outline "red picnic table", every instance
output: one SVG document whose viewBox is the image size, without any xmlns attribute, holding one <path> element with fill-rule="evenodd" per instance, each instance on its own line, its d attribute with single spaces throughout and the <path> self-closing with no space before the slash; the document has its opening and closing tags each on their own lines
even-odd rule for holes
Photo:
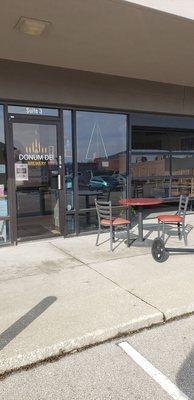
<svg viewBox="0 0 194 400">
<path fill-rule="evenodd" d="M 119 201 L 119 204 L 122 205 L 130 207 L 132 206 L 137 207 L 138 211 L 138 240 L 141 244 L 144 240 L 143 235 L 143 207 L 148 206 L 153 206 L 161 204 L 163 201 L 163 199 L 161 198 L 126 198 L 128 199 L 123 199 Z"/>
</svg>

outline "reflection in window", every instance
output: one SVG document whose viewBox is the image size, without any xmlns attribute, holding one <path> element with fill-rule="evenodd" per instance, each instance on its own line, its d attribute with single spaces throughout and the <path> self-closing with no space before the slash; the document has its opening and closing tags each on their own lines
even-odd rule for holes
<svg viewBox="0 0 194 400">
<path fill-rule="evenodd" d="M 75 220 L 74 215 L 68 214 L 66 216 L 66 230 L 68 234 L 73 234 L 75 231 Z"/>
<path fill-rule="evenodd" d="M 2 245 L 10 241 L 10 230 L 9 221 L 7 220 L 0 220 L 0 245 Z"/>
<path fill-rule="evenodd" d="M 79 209 L 87 209 L 94 206 L 94 199 L 111 200 L 112 205 L 118 205 L 118 200 L 126 196 L 126 115 L 91 112 L 77 112 L 77 113 L 77 149 L 78 171 L 79 205 Z M 92 220 L 87 212 L 83 224 L 90 225 Z M 80 224 L 84 218 L 80 217 Z M 92 223 L 95 225 L 96 221 Z"/>
<path fill-rule="evenodd" d="M 153 178 L 141 178 L 139 179 L 133 179 L 132 182 L 132 197 L 154 197 L 152 198 L 160 197 L 164 198 L 170 196 L 170 179 L 166 178 L 159 179 Z"/>
<path fill-rule="evenodd" d="M 173 155 L 172 158 L 172 175 L 191 175 L 193 178 L 194 176 L 194 155 L 190 154 L 186 155 L 187 154 L 182 154 L 180 155 Z"/>
<path fill-rule="evenodd" d="M 152 154 L 152 155 L 144 153 L 145 154 L 132 154 L 132 197 L 170 197 L 170 181 L 169 177 L 170 173 L 170 166 L 169 157 L 166 155 L 156 154 Z"/>
<path fill-rule="evenodd" d="M 171 151 L 190 150 L 194 150 L 194 118 L 186 117 L 160 116 L 149 114 L 132 114 L 132 148 L 140 150 L 166 150 Z"/>
<path fill-rule="evenodd" d="M 166 177 L 170 173 L 169 164 L 169 156 L 165 155 L 162 155 L 158 154 L 152 155 L 144 153 L 145 154 L 139 154 L 132 155 L 132 176 L 133 178 L 146 177 L 162 176 Z"/>
<path fill-rule="evenodd" d="M 177 117 L 160 115 L 144 114 L 132 114 L 131 118 L 132 124 L 132 192 L 134 196 L 141 197 L 176 197 L 183 193 L 194 196 L 194 118 L 186 117 Z"/>
<path fill-rule="evenodd" d="M 72 136 L 72 112 L 69 110 L 64 110 L 63 112 L 64 130 L 64 155 L 65 171 L 64 186 L 66 193 L 66 210 L 69 212 L 74 209 L 74 176 L 73 159 Z M 68 234 L 74 233 L 75 229 L 74 216 L 72 215 L 66 215 L 66 230 Z"/>
<path fill-rule="evenodd" d="M 4 106 L 0 106 L 0 219 L 1 217 L 0 224 L 0 244 L 3 244 L 9 241 L 9 221 L 2 220 L 3 217 L 7 217 L 8 215 L 8 202 L 7 181 L 6 155 L 5 137 L 4 128 L 3 107 Z"/>
<path fill-rule="evenodd" d="M 192 196 L 194 196 L 194 155 L 190 154 L 186 155 L 187 154 L 182 154 L 180 155 L 173 155 L 172 158 L 172 175 L 175 177 L 172 182 L 172 195 L 188 194 Z"/>
<path fill-rule="evenodd" d="M 135 197 L 176 197 L 182 194 L 188 194 L 194 196 L 194 155 L 190 154 L 171 154 L 167 155 L 155 154 L 145 154 L 132 154 L 132 195 Z"/>
<path fill-rule="evenodd" d="M 96 230 L 98 226 L 97 215 L 95 210 L 87 212 L 84 212 L 80 213 L 79 218 L 79 222 L 80 232 L 84 232 L 94 230 Z"/>
<path fill-rule="evenodd" d="M 55 124 L 46 124 L 13 122 L 12 126 L 13 130 L 13 134 L 15 178 L 17 217 L 17 232 L 18 238 L 23 238 L 37 236 L 55 235 L 59 233 L 59 212 L 58 183 L 58 163 L 57 140 L 57 129 Z"/>
<path fill-rule="evenodd" d="M 66 190 L 66 207 L 68 211 L 72 210 L 74 208 L 73 193 L 73 185 L 74 181 L 73 170 L 73 162 L 72 141 L 72 126 L 71 111 L 69 110 L 65 110 L 64 112 L 63 110 L 64 128 L 64 149 L 65 171 L 65 184 L 64 186 Z"/>
</svg>

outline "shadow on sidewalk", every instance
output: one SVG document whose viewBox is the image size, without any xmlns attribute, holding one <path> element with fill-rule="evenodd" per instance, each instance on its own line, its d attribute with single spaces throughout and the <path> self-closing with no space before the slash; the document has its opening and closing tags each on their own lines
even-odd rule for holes
<svg viewBox="0 0 194 400">
<path fill-rule="evenodd" d="M 40 301 L 38 304 L 31 309 L 7 329 L 3 332 L 0 335 L 0 350 L 1 350 L 8 344 L 27 327 L 37 318 L 51 306 L 57 299 L 57 297 L 53 296 L 49 296 Z"/>
</svg>

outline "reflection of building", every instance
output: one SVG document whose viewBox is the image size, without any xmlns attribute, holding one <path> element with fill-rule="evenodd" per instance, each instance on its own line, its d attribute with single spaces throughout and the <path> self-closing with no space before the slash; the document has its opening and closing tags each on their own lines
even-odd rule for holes
<svg viewBox="0 0 194 400">
<path fill-rule="evenodd" d="M 136 158 L 136 163 L 132 163 L 132 174 L 134 178 L 140 177 L 163 176 L 165 177 L 170 175 L 170 158 L 163 158 L 152 160 L 153 161 L 146 160 L 146 157 L 144 157 L 144 161 L 138 161 L 138 158 Z M 173 175 L 185 175 L 194 176 L 194 162 L 193 158 L 186 157 L 180 158 L 173 157 L 172 162 Z"/>
<path fill-rule="evenodd" d="M 132 174 L 134 178 L 138 177 L 153 176 L 165 176 L 168 174 L 169 174 L 169 164 L 167 160 L 166 159 L 162 159 L 160 160 L 146 161 L 142 162 L 138 162 L 134 164 L 132 164 Z"/>
<path fill-rule="evenodd" d="M 125 174 L 126 170 L 126 152 L 121 152 L 116 154 L 108 156 L 108 159 L 100 158 L 95 159 L 95 160 L 98 164 L 98 168 L 100 169 L 104 169 L 107 171 L 118 171 L 121 173 Z"/>
</svg>

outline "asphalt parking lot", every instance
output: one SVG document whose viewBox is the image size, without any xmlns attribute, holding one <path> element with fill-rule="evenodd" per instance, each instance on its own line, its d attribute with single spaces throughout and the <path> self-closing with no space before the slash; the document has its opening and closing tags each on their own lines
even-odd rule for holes
<svg viewBox="0 0 194 400">
<path fill-rule="evenodd" d="M 137 333 L 117 340 L 102 344 L 62 358 L 55 362 L 44 364 L 25 371 L 15 373 L 2 380 L 0 384 L 0 400 L 33 400 L 37 399 L 46 400 L 54 399 L 91 400 L 116 400 L 120 399 L 127 400 L 160 400 L 175 399 L 179 400 L 194 399 L 194 315 L 183 319 Z M 129 344 L 131 349 L 135 349 L 138 355 L 143 356 L 144 364 L 139 363 L 139 357 L 136 361 L 119 346 L 124 342 Z M 151 372 L 145 369 L 151 365 Z M 148 366 L 145 361 L 149 362 Z"/>
</svg>

